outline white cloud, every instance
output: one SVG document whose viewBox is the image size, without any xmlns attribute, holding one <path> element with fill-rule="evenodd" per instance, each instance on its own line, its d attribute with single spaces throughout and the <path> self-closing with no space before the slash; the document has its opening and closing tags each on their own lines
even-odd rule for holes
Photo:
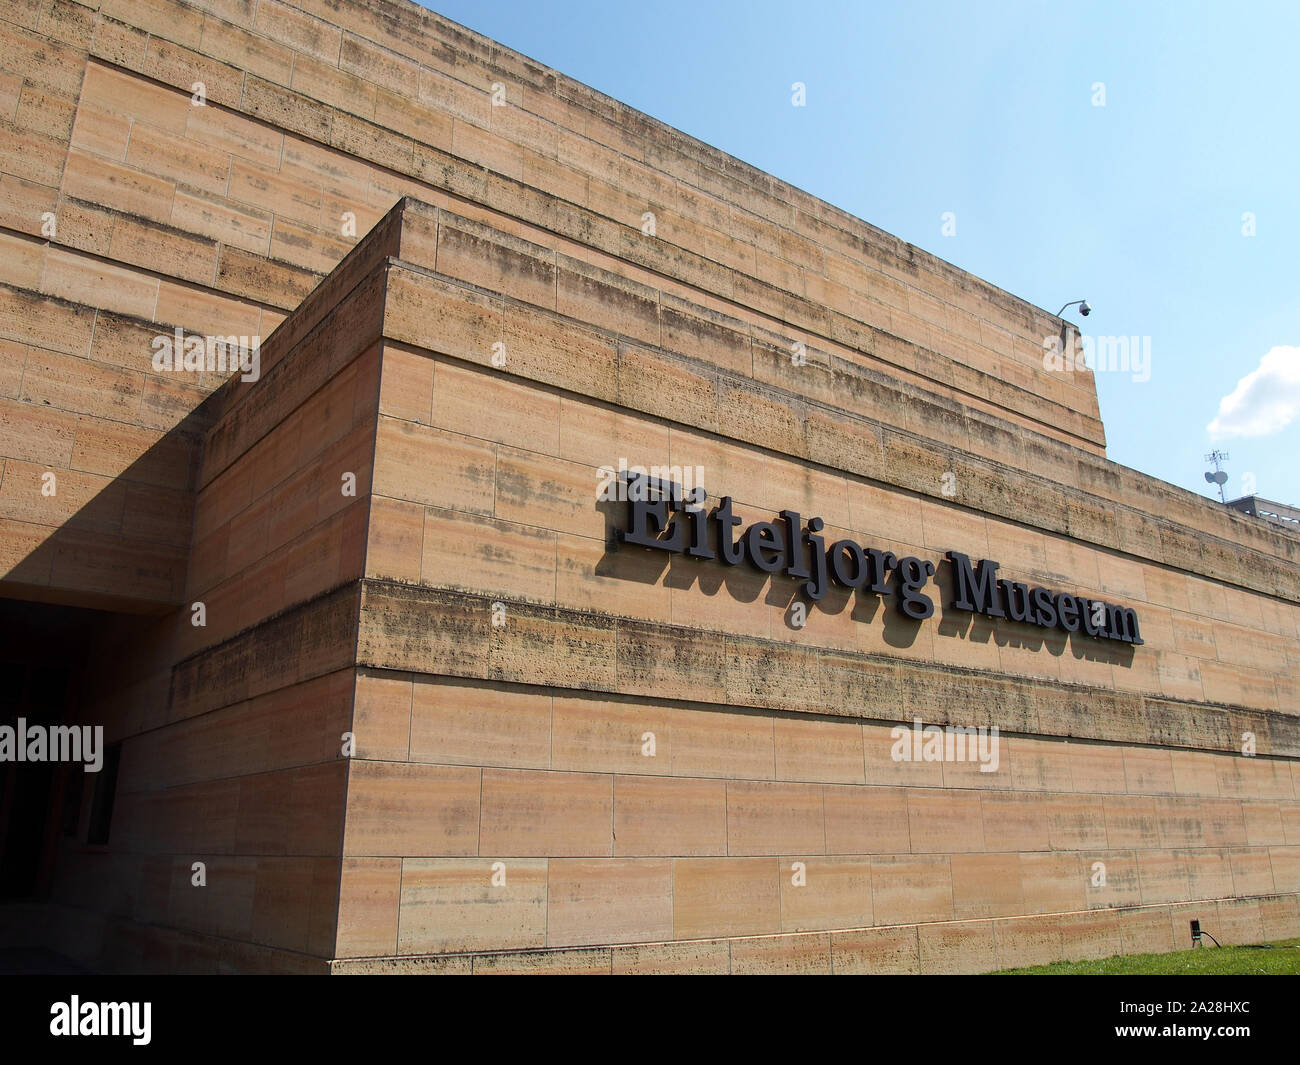
<svg viewBox="0 0 1300 1065">
<path fill-rule="evenodd" d="M 1207 427 L 1212 437 L 1240 436 L 1249 437 L 1265 436 L 1283 429 L 1300 414 L 1300 347 L 1276 346 L 1264 355 L 1258 368 L 1239 380 L 1234 391 L 1221 399 L 1217 415 Z"/>
</svg>

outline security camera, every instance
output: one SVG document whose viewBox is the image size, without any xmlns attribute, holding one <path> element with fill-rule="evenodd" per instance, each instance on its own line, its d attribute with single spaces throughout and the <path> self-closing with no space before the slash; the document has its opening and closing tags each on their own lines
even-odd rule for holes
<svg viewBox="0 0 1300 1065">
<path fill-rule="evenodd" d="M 1080 315 L 1086 316 L 1090 314 L 1091 308 L 1089 304 L 1085 301 L 1083 301 L 1080 306 Z"/>
</svg>

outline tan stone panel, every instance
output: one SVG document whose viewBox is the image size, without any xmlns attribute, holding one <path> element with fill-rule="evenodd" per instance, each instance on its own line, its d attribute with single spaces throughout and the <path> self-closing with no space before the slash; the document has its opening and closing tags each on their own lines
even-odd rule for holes
<svg viewBox="0 0 1300 1065">
<path fill-rule="evenodd" d="M 353 247 L 353 238 L 339 235 L 341 228 L 332 224 L 320 229 L 315 221 L 305 224 L 290 220 L 287 215 L 275 215 L 271 231 L 269 251 L 271 258 L 289 261 L 302 268 L 323 274 L 331 273 Z"/>
<path fill-rule="evenodd" d="M 344 846 L 345 856 L 403 856 L 466 855 L 475 853 L 479 842 L 480 770 L 468 768 L 357 761 L 352 764 L 348 790 L 348 815 Z M 483 839 L 489 839 L 488 804 L 485 798 Z"/>
<path fill-rule="evenodd" d="M 211 149 L 226 153 L 237 158 L 270 166 L 278 166 L 285 137 L 281 131 L 256 122 L 244 115 L 212 107 L 188 107 L 185 130 L 188 137 L 206 145 Z"/>
<path fill-rule="evenodd" d="M 626 858 L 554 859 L 549 862 L 547 901 L 547 943 L 555 946 L 664 940 L 673 935 L 672 861 L 666 859 Z"/>
<path fill-rule="evenodd" d="M 1269 848 L 1270 860 L 1273 871 L 1275 887 L 1278 892 L 1293 892 L 1300 891 L 1300 846 L 1274 846 Z"/>
<path fill-rule="evenodd" d="M 920 973 L 925 974 L 949 974 L 982 972 L 991 969 L 996 963 L 997 954 L 992 921 L 974 921 L 957 924 L 923 925 L 919 928 Z"/>
<path fill-rule="evenodd" d="M 543 692 L 461 682 L 448 678 L 422 677 L 414 681 L 411 709 L 410 756 L 413 761 L 450 764 L 548 769 L 551 758 L 551 696 Z"/>
<path fill-rule="evenodd" d="M 1205 699 L 1210 702 L 1235 704 L 1268 710 L 1278 710 L 1277 692 L 1271 675 L 1261 670 L 1230 666 L 1203 661 L 1200 667 Z"/>
<path fill-rule="evenodd" d="M 541 307 L 554 308 L 556 301 L 556 281 L 555 252 L 486 227 L 445 214 L 439 227 L 437 258 L 437 268 L 440 273 L 466 281 L 486 290 Z"/>
<path fill-rule="evenodd" d="M 1069 795 L 1042 795 L 1042 802 L 1048 822 L 1050 843 L 1053 850 L 1079 850 L 1106 846 L 1107 841 L 1103 799 L 1099 796 Z"/>
<path fill-rule="evenodd" d="M 505 369 L 540 382 L 604 400 L 613 401 L 618 393 L 618 375 L 621 371 L 620 360 L 613 337 L 579 323 L 511 303 L 504 310 Z M 488 362 L 490 352 L 472 359 L 476 362 Z"/>
<path fill-rule="evenodd" d="M 496 460 L 494 448 L 458 435 L 381 416 L 376 439 L 374 485 L 375 493 L 442 508 L 489 515 L 492 511 Z"/>
<path fill-rule="evenodd" d="M 434 369 L 433 424 L 464 435 L 502 443 L 550 456 L 557 455 L 559 443 L 559 395 L 536 387 L 529 387 L 483 370 L 438 360 Z"/>
<path fill-rule="evenodd" d="M 736 939 L 731 942 L 731 971 L 733 975 L 829 975 L 831 971 L 831 937 L 827 935 L 784 935 L 767 937 Z"/>
<path fill-rule="evenodd" d="M 41 288 L 41 278 L 47 247 L 30 238 L 5 234 L 0 236 L 0 250 L 4 251 L 3 273 L 0 277 L 5 283 L 33 290 Z"/>
<path fill-rule="evenodd" d="M 1012 792 L 1004 794 L 986 794 L 981 797 L 981 811 L 986 849 L 990 852 L 1013 851 L 1017 852 L 1046 850 L 1050 848 L 1049 822 L 1037 796 L 1031 793 Z"/>
<path fill-rule="evenodd" d="M 508 608 L 506 625 L 490 627 L 490 675 L 496 678 L 536 684 L 603 690 L 621 687 L 622 671 L 616 672 L 616 633 L 613 624 L 598 617 L 516 603 Z M 484 609 L 490 609 L 494 605 L 483 599 Z"/>
<path fill-rule="evenodd" d="M 789 932 L 868 926 L 873 923 L 870 860 L 863 857 L 810 857 L 795 854 L 781 860 L 781 890 L 782 930 Z"/>
<path fill-rule="evenodd" d="M 718 431 L 725 436 L 739 439 L 800 457 L 806 457 L 806 435 L 799 409 L 790 407 L 783 397 L 760 388 L 748 382 L 737 382 L 724 376 L 718 380 Z M 837 510 L 825 515 L 828 521 L 847 521 L 847 506 L 837 499 Z M 842 483 L 839 487 L 842 497 Z"/>
<path fill-rule="evenodd" d="M 618 471 L 620 458 L 629 467 L 640 466 L 669 465 L 669 429 L 655 421 L 621 410 L 613 409 L 577 399 L 560 396 L 558 456 L 565 459 L 600 465 Z"/>
<path fill-rule="evenodd" d="M 617 946 L 613 949 L 613 973 L 631 975 L 727 975 L 730 971 L 730 953 L 728 940 L 704 940 L 678 943 L 661 943 L 641 945 Z"/>
<path fill-rule="evenodd" d="M 657 294 L 654 290 L 618 279 L 613 275 L 586 266 L 566 257 L 561 257 L 557 269 L 557 308 L 561 313 L 587 323 L 655 345 L 660 344 L 660 329 Z"/>
<path fill-rule="evenodd" d="M 356 678 L 352 727 L 356 756 L 365 759 L 404 761 L 409 755 L 412 712 L 412 684 L 409 677 L 367 673 L 359 673 Z"/>
<path fill-rule="evenodd" d="M 1127 788 L 1129 794 L 1172 794 L 1176 791 L 1170 752 L 1166 749 L 1127 747 L 1123 750 Z"/>
<path fill-rule="evenodd" d="M 1125 774 L 1123 749 L 1116 745 L 1081 742 L 1076 740 L 1068 743 L 1073 785 L 1076 790 L 1095 793 L 1124 793 L 1127 787 Z"/>
<path fill-rule="evenodd" d="M 1176 789 L 1179 795 L 1217 797 L 1219 793 L 1215 762 L 1218 756 L 1209 752 L 1197 751 L 1173 750 L 1171 753 Z"/>
<path fill-rule="evenodd" d="M 945 605 L 950 598 L 945 594 L 936 599 L 936 616 L 940 619 L 932 634 L 934 650 L 927 658 L 950 665 L 998 672 L 1002 671 L 999 645 L 992 637 L 992 625 L 985 619 L 962 612 L 948 609 Z"/>
<path fill-rule="evenodd" d="M 1058 740 L 1047 740 L 1030 737 L 1017 737 L 1012 741 L 1003 741 L 1014 749 L 1014 759 L 1012 763 L 1012 776 L 1016 790 L 1037 791 L 1073 791 L 1071 768 L 1073 752 L 1068 745 Z"/>
<path fill-rule="evenodd" d="M 626 690 L 674 690 L 683 696 L 709 702 L 721 702 L 725 699 L 723 637 L 676 629 L 651 628 L 620 623 L 617 662 L 620 684 Z M 733 756 L 730 744 L 715 752 L 701 746 L 717 739 L 712 733 L 717 727 L 739 738 L 756 730 L 764 736 L 761 742 L 766 750 L 765 765 L 772 765 L 772 719 L 753 718 L 747 723 L 728 716 L 726 725 L 715 721 L 710 711 L 702 715 L 693 710 L 680 710 L 680 720 L 673 722 L 684 734 L 675 738 L 689 742 L 673 746 L 673 756 L 682 758 L 681 773 L 687 775 L 755 775 L 751 772 L 698 772 L 702 754 L 716 754 L 708 763 L 728 762 Z M 705 731 L 705 736 L 692 739 L 698 727 Z M 762 769 L 758 776 L 771 776 L 771 770 Z M 740 740 L 741 745 L 750 746 L 749 740 Z M 672 771 L 680 771 L 675 762 Z M 745 761 L 746 768 L 755 762 Z"/>
<path fill-rule="evenodd" d="M 374 118 L 377 124 L 444 151 L 450 151 L 452 144 L 452 118 L 433 109 L 403 98 L 400 94 L 380 88 L 377 92 Z"/>
<path fill-rule="evenodd" d="M 1022 853 L 1020 857 L 1021 881 L 1025 911 L 1042 913 L 1075 910 L 1084 908 L 1087 882 L 1085 878 L 1091 874 L 1091 860 L 1085 864 L 1077 853 Z"/>
<path fill-rule="evenodd" d="M 322 62 L 300 54 L 295 56 L 290 87 L 296 92 L 327 104 L 334 108 L 349 111 L 367 118 L 373 118 L 375 110 L 376 86 L 337 67 L 337 58 L 329 62 Z"/>
<path fill-rule="evenodd" d="M 137 121 L 133 125 L 125 162 L 130 169 L 155 176 L 177 185 L 201 190 L 213 196 L 233 195 L 257 206 L 261 205 L 239 194 L 245 190 L 243 181 L 233 186 L 231 159 L 225 152 L 208 147 L 201 143 Z M 235 165 L 239 167 L 256 165 L 240 159 Z"/>
<path fill-rule="evenodd" d="M 618 348 L 617 397 L 621 405 L 705 431 L 718 431 L 720 427 L 719 406 L 719 385 L 713 372 L 635 345 L 620 343 Z M 693 452 L 682 458 L 674 449 L 673 462 L 708 465 Z M 720 491 L 731 491 L 738 499 L 743 498 L 738 490 L 725 487 Z"/>
<path fill-rule="evenodd" d="M 609 775 L 501 769 L 483 770 L 480 851 L 485 854 L 591 857 L 612 855 L 612 779 Z"/>
<path fill-rule="evenodd" d="M 985 847 L 979 794 L 947 789 L 909 789 L 907 799 L 910 833 L 913 853 L 950 853 L 983 851 Z"/>
<path fill-rule="evenodd" d="M 42 491 L 45 466 L 23 463 L 11 459 L 6 462 L 4 479 L 0 486 L 0 517 L 48 526 L 71 526 L 91 532 L 114 534 L 119 531 L 125 498 L 125 486 L 105 478 L 70 470 L 56 472 L 56 495 L 45 495 Z"/>
<path fill-rule="evenodd" d="M 516 949 L 542 947 L 546 938 L 548 862 L 544 859 L 486 857 L 471 859 L 405 859 L 402 864 L 398 953 L 409 954 L 454 951 Z"/>
<path fill-rule="evenodd" d="M 522 181 L 524 151 L 522 147 L 458 119 L 454 119 L 452 131 L 452 154 L 495 173 L 504 175 L 517 181 Z"/>
<path fill-rule="evenodd" d="M 1226 899 L 1220 901 L 1218 910 L 1220 941 L 1229 944 L 1253 944 L 1265 941 L 1265 934 L 1259 900 L 1246 900 Z"/>
<path fill-rule="evenodd" d="M 1274 880 L 1269 852 L 1267 848 L 1250 849 L 1234 849 L 1229 852 L 1229 859 L 1232 876 L 1233 891 L 1234 895 L 1265 895 L 1272 894 L 1276 887 Z"/>
<path fill-rule="evenodd" d="M 945 758 L 942 764 L 944 786 L 954 788 L 972 788 L 990 790 L 1008 790 L 1014 787 L 1013 770 L 1017 762 L 1012 757 L 1013 745 L 1010 740 L 1000 735 L 981 738 L 973 734 L 954 734 L 952 759 Z M 1019 749 L 1016 745 L 1017 758 Z"/>
<path fill-rule="evenodd" d="M 981 917 L 1011 916 L 1022 912 L 1021 871 L 1020 856 L 1015 854 L 954 854 L 951 859 L 954 916 L 961 921 Z"/>
<path fill-rule="evenodd" d="M 663 325 L 663 344 L 666 349 L 696 358 L 741 373 L 749 374 L 754 369 L 748 330 L 741 321 L 665 294 L 661 299 L 661 317 Z"/>
<path fill-rule="evenodd" d="M 1186 799 L 1169 798 L 1156 800 L 1156 810 L 1160 834 L 1160 845 L 1166 848 L 1185 847 L 1196 847 L 1208 845 L 1203 818 L 1205 807 L 1201 802 Z"/>
<path fill-rule="evenodd" d="M 817 785 L 762 781 L 733 781 L 727 784 L 727 819 L 728 853 L 734 855 L 804 854 L 825 854 L 826 846 L 821 787 Z"/>
<path fill-rule="evenodd" d="M 1050 964 L 1061 960 L 1061 939 L 1058 916 L 999 920 L 993 922 L 998 967 L 1003 968 L 1019 968 Z"/>
<path fill-rule="evenodd" d="M 132 121 L 127 116 L 111 112 L 100 107 L 89 98 L 85 98 L 78 105 L 70 138 L 70 147 L 101 156 L 119 163 L 124 161 Z"/>
<path fill-rule="evenodd" d="M 507 521 L 589 537 L 603 538 L 606 534 L 605 517 L 597 502 L 599 479 L 595 468 L 583 464 L 563 462 L 500 444 L 497 450 L 495 516 Z"/>
<path fill-rule="evenodd" d="M 1258 793 L 1254 779 L 1254 764 L 1244 757 L 1216 755 L 1214 765 L 1217 778 L 1219 794 L 1226 797 L 1243 798 L 1255 797 Z"/>
<path fill-rule="evenodd" d="M 758 858 L 677 858 L 673 863 L 674 932 L 677 939 L 773 934 L 780 930 L 779 861 L 776 857 Z"/>
<path fill-rule="evenodd" d="M 911 754 L 910 725 L 893 726 L 864 722 L 862 728 L 867 784 L 903 784 L 913 786 L 937 787 L 943 784 L 943 768 L 942 763 L 893 759 L 893 753 L 897 744 L 902 743 L 898 750 L 904 754 Z"/>
<path fill-rule="evenodd" d="M 822 653 L 828 648 L 853 653 L 859 646 L 858 622 L 854 615 L 854 599 L 841 591 L 829 590 L 826 598 L 804 612 L 802 627 L 796 627 L 795 603 L 804 601 L 797 582 L 783 576 L 775 576 L 763 600 L 767 611 L 767 633 L 755 633 L 780 642 L 819 649 L 818 662 L 825 660 Z M 856 716 L 851 704 L 846 705 L 823 690 L 814 694 L 810 685 L 807 699 L 799 700 L 791 705 L 807 705 L 811 702 L 815 708 L 847 717 Z M 838 671 L 833 688 L 838 691 L 844 675 Z M 866 702 L 866 692 L 858 691 L 855 703 Z M 819 669 L 820 677 L 826 675 Z"/>
<path fill-rule="evenodd" d="M 671 713 L 670 707 L 639 701 L 556 696 L 550 746 L 553 768 L 576 771 L 601 772 L 618 771 L 635 774 L 667 774 L 671 772 Z"/>
<path fill-rule="evenodd" d="M 425 510 L 421 505 L 374 495 L 370 501 L 370 522 L 367 533 L 366 562 L 366 575 L 372 577 L 418 583 L 421 575 Z"/>
<path fill-rule="evenodd" d="M 1141 887 L 1136 851 L 1087 851 L 1081 855 L 1081 874 L 1085 877 L 1086 893 L 1086 908 L 1093 909 L 1139 906 L 1142 902 Z"/>
<path fill-rule="evenodd" d="M 1103 802 L 1107 843 L 1112 848 L 1136 848 L 1141 849 L 1158 848 L 1161 844 L 1160 821 L 1157 815 L 1157 800 L 1153 798 L 1117 796 L 1106 796 Z"/>
<path fill-rule="evenodd" d="M 1300 844 L 1300 802 L 1281 802 L 1278 807 L 1283 827 L 1284 838 L 1283 842 L 1289 845 Z"/>
<path fill-rule="evenodd" d="M 1253 847 L 1284 844 L 1288 842 L 1283 825 L 1279 803 L 1247 802 L 1239 804 L 1245 826 L 1245 839 L 1238 838 L 1227 842 L 1246 843 Z"/>
<path fill-rule="evenodd" d="M 647 621 L 667 623 L 673 620 L 672 592 L 668 585 L 669 569 L 663 565 L 667 557 L 660 552 L 619 546 L 614 552 L 604 540 L 561 533 L 556 535 L 557 570 L 556 575 L 556 601 L 560 606 L 585 612 L 595 610 L 623 617 L 634 617 Z"/>
<path fill-rule="evenodd" d="M 656 551 L 620 544 L 620 554 L 642 559 L 647 568 L 667 561 L 662 580 L 670 595 L 671 618 L 675 623 L 709 631 L 764 638 L 772 637 L 771 604 L 779 594 L 778 580 L 749 567 L 728 567 L 715 562 L 701 562 L 681 555 L 665 556 Z"/>
<path fill-rule="evenodd" d="M 86 66 L 82 91 L 83 97 L 101 109 L 178 134 L 183 133 L 191 106 L 189 94 L 161 86 L 132 72 L 112 68 L 92 60 Z"/>
<path fill-rule="evenodd" d="M 838 974 L 879 975 L 902 975 L 919 973 L 919 963 L 917 931 L 915 927 L 861 929 L 831 933 L 833 971 Z"/>
<path fill-rule="evenodd" d="M 1290 800 L 1297 797 L 1294 790 L 1294 785 L 1287 770 L 1288 766 L 1286 762 L 1275 758 L 1253 758 L 1246 765 L 1247 774 L 1252 776 L 1251 785 L 1256 795 L 1261 798 Z M 1292 767 L 1298 763 L 1292 762 Z"/>
<path fill-rule="evenodd" d="M 1232 896 L 1233 887 L 1230 852 L 1226 850 L 1211 850 L 1193 849 L 1173 852 L 1183 858 L 1188 870 L 1189 898 L 1196 899 L 1223 898 Z"/>
<path fill-rule="evenodd" d="M 514 523 L 427 507 L 424 518 L 420 580 L 424 584 L 440 588 L 456 588 L 475 594 L 547 604 L 554 602 L 556 558 L 556 536 L 548 531 Z"/>
<path fill-rule="evenodd" d="M 728 701 L 744 705 L 770 705 L 773 701 L 771 692 L 781 692 L 780 705 L 784 708 L 818 712 L 823 708 L 818 683 L 818 656 L 816 650 L 758 642 L 738 637 L 727 637 L 726 642 L 726 696 Z"/>
<path fill-rule="evenodd" d="M 106 254 L 111 258 L 179 279 L 208 286 L 213 282 L 219 247 L 215 242 L 179 233 L 170 227 L 123 217 L 115 219 Z M 216 318 L 182 319 L 176 308 L 195 304 L 193 293 L 187 298 L 176 294 L 177 285 L 160 284 L 157 318 L 166 321 L 184 320 L 190 328 L 214 325 L 213 334 L 228 335 L 234 331 L 231 326 L 249 324 L 238 332 L 247 336 L 258 336 L 260 331 L 253 309 L 230 299 L 223 299 L 226 317 Z"/>
<path fill-rule="evenodd" d="M 0 404 L 0 453 L 8 457 L 57 466 L 71 466 L 88 472 L 112 475 L 122 471 L 104 467 L 104 450 L 108 450 L 112 458 L 112 448 L 102 449 L 106 432 L 130 433 L 129 428 L 95 420 L 88 423 L 72 414 L 4 399 Z M 22 371 L 21 354 L 12 379 L 16 390 Z M 122 461 L 132 452 L 128 444 Z"/>
<path fill-rule="evenodd" d="M 614 853 L 620 856 L 635 855 L 687 857 L 727 854 L 727 808 L 726 783 L 722 781 L 619 775 L 614 780 Z"/>
<path fill-rule="evenodd" d="M 1280 896 L 1260 900 L 1260 909 L 1266 937 L 1270 942 L 1294 936 L 1300 931 L 1300 901 L 1293 896 Z"/>
<path fill-rule="evenodd" d="M 1138 851 L 1137 856 L 1143 905 L 1184 901 L 1188 898 L 1189 883 L 1187 862 L 1183 854 L 1161 851 Z"/>
<path fill-rule="evenodd" d="M 952 884 L 949 858 L 945 856 L 923 856 L 876 857 L 871 859 L 874 920 L 879 924 L 898 924 L 928 921 L 952 920 L 953 915 Z"/>
<path fill-rule="evenodd" d="M 1205 842 L 1201 845 L 1212 847 L 1237 846 L 1246 845 L 1248 827 L 1243 814 L 1242 804 L 1232 800 L 1214 800 L 1202 800 L 1197 816 L 1201 819 L 1201 836 Z"/>
<path fill-rule="evenodd" d="M 911 849 L 905 789 L 873 786 L 826 786 L 823 790 L 827 854 L 889 854 L 908 853 Z"/>
<path fill-rule="evenodd" d="M 1063 960 L 1072 961 L 1106 958 L 1119 954 L 1121 950 L 1121 932 L 1118 914 L 1114 911 L 1102 910 L 1094 913 L 1063 914 L 1060 918 Z"/>
<path fill-rule="evenodd" d="M 441 353 L 463 358 L 481 365 L 491 365 L 494 343 L 503 342 L 503 310 L 500 302 L 469 290 L 397 267 L 389 267 L 384 330 L 387 337 Z"/>
<path fill-rule="evenodd" d="M 920 511 L 916 508 L 914 499 L 891 487 L 849 482 L 848 487 L 851 527 L 866 539 L 877 537 L 897 538 L 906 542 L 919 543 L 923 537 Z"/>
<path fill-rule="evenodd" d="M 345 858 L 342 863 L 337 936 L 334 952 L 339 957 L 390 955 L 397 952 L 397 934 L 403 862 L 398 858 L 361 859 Z"/>
<path fill-rule="evenodd" d="M 1168 911 L 1162 908 L 1143 908 L 1118 911 L 1121 949 L 1124 954 L 1143 953 L 1163 953 L 1174 949 L 1170 921 Z"/>
<path fill-rule="evenodd" d="M 120 267 L 52 247 L 47 251 L 41 286 L 45 293 L 73 302 L 92 306 L 104 304 L 115 310 L 148 320 L 153 318 L 158 298 L 158 280 L 133 269 Z"/>
</svg>

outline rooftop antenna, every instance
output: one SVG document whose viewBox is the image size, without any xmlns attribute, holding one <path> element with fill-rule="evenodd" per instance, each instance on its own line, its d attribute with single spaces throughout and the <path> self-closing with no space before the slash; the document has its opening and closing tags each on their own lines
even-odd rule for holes
<svg viewBox="0 0 1300 1065">
<path fill-rule="evenodd" d="M 1204 456 L 1205 461 L 1214 463 L 1215 472 L 1205 471 L 1204 476 L 1206 481 L 1217 485 L 1221 501 L 1226 503 L 1223 487 L 1228 479 L 1228 474 L 1220 469 L 1220 464 L 1230 458 L 1229 454 L 1216 449 Z"/>
</svg>

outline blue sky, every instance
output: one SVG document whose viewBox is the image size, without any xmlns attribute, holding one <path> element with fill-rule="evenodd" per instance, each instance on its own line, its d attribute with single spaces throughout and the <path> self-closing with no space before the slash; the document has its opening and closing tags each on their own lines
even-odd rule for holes
<svg viewBox="0 0 1300 1065">
<path fill-rule="evenodd" d="M 1110 459 L 1208 496 L 1203 456 L 1215 446 L 1229 452 L 1227 498 L 1246 494 L 1252 473 L 1258 494 L 1300 506 L 1300 288 L 1296 254 L 1300 246 L 1300 77 L 1296 76 L 1300 5 L 1282 3 L 1156 4 L 907 3 L 777 3 L 765 0 L 628 5 L 601 0 L 435 0 L 426 6 L 828 201 L 1053 313 L 1068 300 L 1087 298 L 1094 313 L 1073 319 L 1086 334 L 1150 338 L 1149 379 L 1118 371 L 1096 373 Z M 791 106 L 792 83 L 806 84 L 807 107 Z M 942 235 L 944 212 L 955 214 L 955 235 Z"/>
</svg>

